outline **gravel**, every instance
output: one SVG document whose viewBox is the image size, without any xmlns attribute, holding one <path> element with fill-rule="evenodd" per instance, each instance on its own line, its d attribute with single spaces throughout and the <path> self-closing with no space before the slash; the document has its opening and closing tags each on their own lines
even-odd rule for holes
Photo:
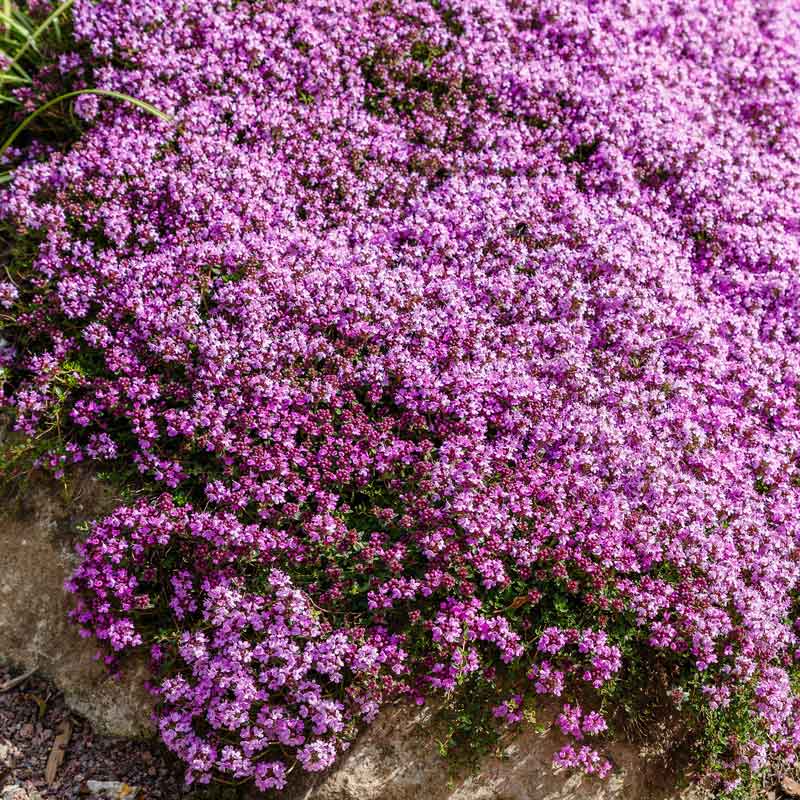
<svg viewBox="0 0 800 800">
<path fill-rule="evenodd" d="M 45 800 L 86 800 L 94 797 L 156 800 L 200 797 L 184 788 L 181 765 L 156 741 L 132 741 L 95 735 L 84 720 L 66 708 L 61 693 L 49 682 L 35 675 L 20 685 L 0 694 L 0 800 L 35 800 L 38 796 Z M 45 777 L 45 768 L 56 736 L 64 720 L 71 722 L 71 735 L 53 783 L 48 787 Z M 0 667 L 0 686 L 19 675 L 16 671 Z"/>
</svg>

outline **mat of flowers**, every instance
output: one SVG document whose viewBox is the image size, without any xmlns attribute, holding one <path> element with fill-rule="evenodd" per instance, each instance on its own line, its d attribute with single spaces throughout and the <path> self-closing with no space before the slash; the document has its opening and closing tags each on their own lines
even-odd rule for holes
<svg viewBox="0 0 800 800">
<path fill-rule="evenodd" d="M 519 726 L 530 696 L 556 696 L 565 704 L 556 724 L 571 738 L 556 763 L 604 775 L 612 768 L 601 746 L 617 690 L 648 664 L 702 737 L 718 743 L 706 768 L 731 787 L 774 755 L 791 755 L 800 742 L 798 607 L 800 508 L 800 8 L 792 0 L 296 0 L 151 0 L 76 0 L 72 9 L 74 46 L 17 96 L 31 109 L 56 86 L 96 86 L 144 99 L 172 117 L 169 123 L 99 95 L 79 97 L 72 112 L 85 130 L 70 147 L 35 137 L 10 151 L 17 167 L 0 200 L 3 225 L 16 236 L 0 291 L 6 400 L 19 430 L 49 447 L 39 460 L 58 474 L 81 460 L 138 487 L 134 497 L 91 528 L 69 588 L 76 596 L 75 622 L 105 645 L 108 662 L 134 647 L 151 650 L 161 737 L 186 762 L 188 780 L 251 779 L 262 789 L 284 787 L 289 770 L 324 770 L 390 698 L 422 702 L 475 681 L 496 687 L 495 724 Z"/>
</svg>

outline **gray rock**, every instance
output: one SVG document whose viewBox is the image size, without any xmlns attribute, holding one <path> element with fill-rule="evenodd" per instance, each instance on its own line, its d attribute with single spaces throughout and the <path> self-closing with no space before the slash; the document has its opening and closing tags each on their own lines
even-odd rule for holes
<svg viewBox="0 0 800 800">
<path fill-rule="evenodd" d="M 97 645 L 81 638 L 66 617 L 71 600 L 62 588 L 74 565 L 75 528 L 79 521 L 100 515 L 114 505 L 114 501 L 95 479 L 84 477 L 76 481 L 68 498 L 57 485 L 32 481 L 25 489 L 20 501 L 12 501 L 0 516 L 0 640 L 0 660 L 25 670 L 38 666 L 38 673 L 51 679 L 64 693 L 67 705 L 90 720 L 97 732 L 130 737 L 150 735 L 154 729 L 150 720 L 152 698 L 142 685 L 147 668 L 143 660 L 131 661 L 123 665 L 121 681 L 111 678 L 100 662 L 93 660 Z"/>
<path fill-rule="evenodd" d="M 668 800 L 700 800 L 700 791 L 676 791 L 676 777 L 659 768 L 631 744 L 618 743 L 608 746 L 607 752 L 616 767 L 612 775 L 602 780 L 552 768 L 552 757 L 567 741 L 551 726 L 542 734 L 531 729 L 507 741 L 498 756 L 485 758 L 476 771 L 455 771 L 438 753 L 436 729 L 431 711 L 397 707 L 381 714 L 371 728 L 360 737 L 335 770 L 308 785 L 296 795 L 296 800 L 473 800 Z M 537 712 L 537 719 L 547 724 L 555 714 L 554 705 Z"/>
<path fill-rule="evenodd" d="M 140 792 L 139 788 L 125 783 L 113 781 L 98 781 L 90 780 L 86 782 L 86 787 L 92 797 L 101 798 L 108 800 L 134 800 L 139 796 Z"/>
<path fill-rule="evenodd" d="M 0 800 L 41 800 L 41 795 L 34 789 L 27 789 L 18 785 L 9 785 L 1 789 Z"/>
<path fill-rule="evenodd" d="M 22 754 L 18 748 L 8 739 L 2 738 L 0 741 L 0 767 L 10 768 Z"/>
</svg>

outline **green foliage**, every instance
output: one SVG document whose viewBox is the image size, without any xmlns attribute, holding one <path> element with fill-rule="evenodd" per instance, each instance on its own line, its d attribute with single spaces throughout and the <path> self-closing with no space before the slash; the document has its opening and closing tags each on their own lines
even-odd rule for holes
<svg viewBox="0 0 800 800">
<path fill-rule="evenodd" d="M 44 20 L 38 21 L 28 11 L 26 6 L 4 0 L 0 15 L 0 49 L 8 63 L 0 72 L 0 135 L 5 140 L 18 124 L 21 114 L 21 103 L 14 91 L 24 88 L 36 91 L 40 84 L 39 76 L 53 64 L 58 53 L 66 51 L 71 44 L 69 35 L 70 25 L 68 11 L 75 0 L 65 0 L 56 6 Z M 55 141 L 71 138 L 68 132 L 75 127 L 74 121 L 66 116 L 56 121 L 49 114 L 37 128 L 36 132 L 41 135 L 53 134 Z M 0 182 L 7 182 L 11 177 L 10 170 L 0 172 Z"/>
<path fill-rule="evenodd" d="M 0 81 L 6 86 L 32 85 L 32 77 L 46 62 L 48 49 L 62 44 L 65 38 L 62 31 L 63 19 L 75 0 L 63 0 L 38 26 L 24 8 L 19 8 L 9 0 L 4 0 L 3 9 L 0 13 L 0 26 L 3 30 L 2 43 L 2 52 L 10 61 L 0 76 Z M 0 100 L 0 108 L 4 103 L 19 104 L 16 99 L 4 95 Z"/>
<path fill-rule="evenodd" d="M 0 13 L 0 51 L 8 60 L 8 64 L 0 73 L 0 135 L 4 136 L 0 149 L 0 161 L 23 133 L 29 129 L 37 137 L 44 137 L 57 144 L 71 141 L 81 128 L 66 102 L 82 95 L 96 95 L 129 103 L 158 118 L 169 121 L 168 116 L 147 102 L 114 90 L 93 88 L 84 88 L 59 92 L 57 96 L 43 102 L 31 112 L 21 117 L 21 103 L 14 91 L 24 87 L 37 92 L 52 82 L 53 74 L 52 66 L 58 54 L 74 47 L 70 37 L 69 11 L 75 0 L 65 0 L 55 7 L 45 19 L 39 22 L 30 15 L 25 7 L 3 0 L 3 9 Z M 0 183 L 7 182 L 12 178 L 12 170 L 0 171 Z"/>
<path fill-rule="evenodd" d="M 439 755 L 448 761 L 452 774 L 463 770 L 474 771 L 479 765 L 481 760 L 490 755 L 499 755 L 499 748 L 504 730 L 492 714 L 492 707 L 501 701 L 500 691 L 496 681 L 474 674 L 462 680 L 456 690 L 447 696 L 435 716 L 435 724 L 439 733 L 437 744 Z"/>
</svg>

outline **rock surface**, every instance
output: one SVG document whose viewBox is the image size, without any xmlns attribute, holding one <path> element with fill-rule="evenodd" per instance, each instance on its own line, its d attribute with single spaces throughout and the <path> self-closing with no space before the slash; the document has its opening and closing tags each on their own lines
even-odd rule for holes
<svg viewBox="0 0 800 800">
<path fill-rule="evenodd" d="M 509 741 L 499 757 L 485 758 L 477 772 L 464 771 L 454 774 L 438 753 L 434 723 L 430 710 L 411 711 L 403 706 L 382 713 L 371 728 L 355 744 L 336 770 L 297 795 L 297 800 L 512 800 L 676 800 L 699 800 L 700 792 L 677 791 L 674 776 L 643 758 L 636 747 L 626 744 L 611 745 L 607 752 L 617 768 L 609 778 L 602 780 L 554 769 L 551 758 L 567 741 L 551 728 L 542 734 L 530 730 Z M 552 715 L 552 709 L 544 709 L 542 722 Z"/>
<path fill-rule="evenodd" d="M 97 648 L 89 641 L 82 639 L 67 618 L 70 601 L 63 589 L 64 582 L 72 570 L 76 529 L 79 523 L 96 516 L 114 505 L 112 500 L 95 479 L 85 476 L 75 480 L 69 487 L 69 496 L 55 486 L 34 482 L 4 508 L 0 521 L 0 660 L 27 670 L 35 667 L 62 690 L 70 707 L 91 721 L 98 732 L 129 737 L 148 735 L 153 731 L 150 719 L 152 700 L 143 685 L 146 667 L 143 661 L 124 665 L 122 680 L 111 679 L 102 664 L 93 659 Z"/>
<path fill-rule="evenodd" d="M 114 781 L 98 781 L 90 780 L 86 782 L 86 789 L 92 797 L 99 798 L 105 798 L 108 800 L 136 800 L 140 793 L 138 787 L 132 786 L 126 783 Z"/>
<path fill-rule="evenodd" d="M 34 790 L 29 790 L 21 786 L 15 785 L 10 785 L 2 788 L 2 794 L 0 794 L 0 800 L 40 800 L 40 794 Z"/>
</svg>

